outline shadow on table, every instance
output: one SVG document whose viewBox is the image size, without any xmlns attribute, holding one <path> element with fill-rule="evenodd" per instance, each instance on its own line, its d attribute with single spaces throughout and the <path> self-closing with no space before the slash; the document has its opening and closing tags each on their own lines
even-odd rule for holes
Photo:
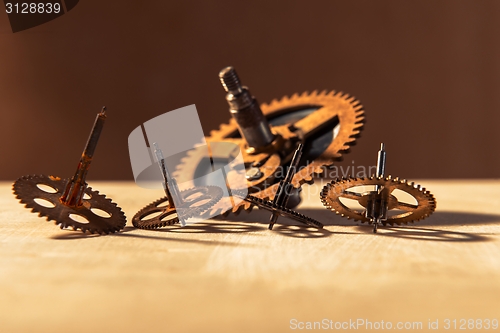
<svg viewBox="0 0 500 333">
<path fill-rule="evenodd" d="M 407 238 L 425 240 L 462 242 L 469 241 L 487 241 L 489 238 L 480 234 L 466 233 L 465 232 L 420 228 L 424 226 L 458 226 L 500 223 L 500 215 L 459 212 L 438 212 L 434 213 L 426 219 L 412 223 L 407 226 L 395 227 L 380 227 L 381 232 L 379 234 L 385 236 Z M 343 233 L 346 234 L 372 233 L 373 228 L 365 223 L 346 219 L 339 216 L 326 209 L 317 208 L 299 209 L 297 211 L 321 222 L 326 226 L 350 226 L 357 227 L 352 233 L 331 231 L 303 226 L 291 219 L 280 217 L 273 230 L 290 237 L 309 238 L 327 237 L 331 235 Z M 267 224 L 270 214 L 269 212 L 256 210 L 249 213 L 241 213 L 237 216 L 231 214 L 223 218 L 229 221 L 250 222 Z M 385 234 L 383 230 L 391 231 Z"/>
<path fill-rule="evenodd" d="M 267 211 L 255 209 L 250 213 L 243 212 L 238 215 L 230 214 L 226 217 L 220 216 L 207 222 L 190 224 L 185 227 L 177 225 L 147 231 L 147 236 L 143 233 L 129 233 L 135 230 L 140 230 L 130 226 L 124 228 L 121 232 L 109 235 L 113 237 L 130 237 L 218 245 L 236 245 L 237 243 L 170 237 L 165 237 L 166 234 L 233 234 L 266 231 L 271 214 Z M 395 237 L 424 240 L 461 242 L 470 241 L 485 241 L 490 239 L 480 234 L 475 234 L 455 231 L 420 228 L 424 226 L 477 225 L 481 224 L 500 223 L 500 215 L 456 212 L 448 212 L 436 212 L 426 219 L 407 226 L 395 227 L 380 227 L 378 235 L 389 237 Z M 350 226 L 355 227 L 352 232 L 340 232 L 310 227 L 288 218 L 280 217 L 271 232 L 277 233 L 287 237 L 300 238 L 323 238 L 338 234 L 372 234 L 372 227 L 357 221 L 347 220 L 325 209 L 298 209 L 299 212 L 315 219 L 327 226 Z M 85 234 L 78 232 L 70 232 L 51 237 L 55 239 L 77 239 L 98 237 L 102 235 L 90 234 Z"/>
<path fill-rule="evenodd" d="M 441 226 L 464 225 L 489 224 L 500 224 L 500 215 L 475 213 L 442 211 L 437 211 L 425 219 L 414 223 L 410 223 L 409 225 L 422 226 Z M 364 225 L 358 221 L 349 220 L 338 215 L 326 209 L 310 209 L 298 209 L 299 212 L 316 219 L 325 225 L 351 226 L 354 225 Z"/>
<path fill-rule="evenodd" d="M 189 224 L 184 227 L 177 225 L 159 229 L 151 230 L 162 233 L 175 233 L 184 234 L 229 233 L 233 234 L 238 233 L 244 233 L 262 231 L 267 232 L 276 232 L 285 236 L 299 238 L 318 238 L 331 236 L 332 232 L 328 230 L 293 224 L 288 224 L 289 221 L 283 221 L 285 224 L 276 224 L 272 231 L 268 231 L 268 222 L 261 222 L 263 220 L 249 219 L 250 215 L 259 215 L 254 213 L 248 214 L 246 219 L 242 219 L 240 214 L 234 219 L 227 217 L 214 219 L 208 222 Z M 265 216 L 269 217 L 269 213 Z M 291 223 L 295 222 L 292 219 Z"/>
<path fill-rule="evenodd" d="M 354 234 L 357 232 L 335 232 L 325 229 L 320 229 L 306 225 L 292 219 L 286 217 L 280 216 L 277 221 L 272 230 L 273 231 L 267 230 L 269 232 L 274 232 L 287 237 L 300 238 L 322 238 L 331 236 L 335 234 Z M 271 213 L 266 210 L 253 209 L 250 213 L 245 211 L 239 213 L 238 215 L 234 214 L 230 214 L 226 216 L 218 216 L 212 219 L 215 221 L 224 221 L 229 222 L 248 223 L 257 227 L 260 229 L 264 230 L 268 229 Z M 298 211 L 300 212 L 304 214 L 303 211 Z"/>
<path fill-rule="evenodd" d="M 426 219 L 405 225 L 380 227 L 378 235 L 390 237 L 394 237 L 432 241 L 450 241 L 454 242 L 481 241 L 486 241 L 491 238 L 478 233 L 471 233 L 456 231 L 420 228 L 430 226 L 469 226 L 485 224 L 500 224 L 500 215 L 460 212 L 439 211 L 434 213 Z M 373 227 L 365 223 L 349 220 L 336 215 L 326 210 L 323 212 L 319 209 L 306 209 L 301 211 L 302 213 L 317 219 L 326 225 L 336 226 L 357 226 L 357 230 L 367 233 L 373 234 Z M 334 215 L 328 218 L 327 214 Z"/>
<path fill-rule="evenodd" d="M 155 240 L 170 241 L 201 244 L 208 245 L 217 245 L 240 246 L 253 246 L 250 244 L 241 244 L 237 242 L 218 241 L 214 240 L 208 240 L 185 238 L 169 237 L 156 232 L 154 231 L 161 231 L 167 229 L 146 230 L 142 230 L 131 226 L 127 226 L 119 232 L 107 235 L 91 234 L 67 230 L 68 232 L 53 236 L 50 238 L 57 240 L 70 240 L 92 238 L 105 236 L 108 237 L 124 237 Z M 146 231 L 148 234 L 131 233 L 131 231 Z"/>
<path fill-rule="evenodd" d="M 377 230 L 379 230 L 376 236 L 392 237 L 419 240 L 430 241 L 453 242 L 470 242 L 489 241 L 489 238 L 483 235 L 464 232 L 423 228 L 416 228 L 411 226 L 403 227 L 394 227 L 388 226 L 384 227 L 382 226 Z M 373 234 L 373 227 L 368 225 L 357 226 L 356 229 L 367 234 Z"/>
</svg>

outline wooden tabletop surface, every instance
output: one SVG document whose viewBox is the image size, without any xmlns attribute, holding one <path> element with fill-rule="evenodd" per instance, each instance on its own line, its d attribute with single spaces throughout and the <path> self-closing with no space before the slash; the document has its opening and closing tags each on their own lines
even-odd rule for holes
<svg viewBox="0 0 500 333">
<path fill-rule="evenodd" d="M 162 196 L 162 191 L 141 189 L 131 182 L 96 182 L 89 184 L 118 203 L 128 217 L 127 227 L 120 233 L 105 236 L 91 235 L 59 228 L 25 209 L 12 194 L 11 183 L 0 183 L 0 332 L 274 332 L 336 330 L 378 331 L 389 328 L 424 332 L 436 327 L 441 331 L 494 331 L 495 320 L 500 319 L 500 180 L 437 181 L 419 181 L 435 195 L 439 207 L 432 216 L 409 227 L 383 228 L 374 236 L 371 227 L 341 218 L 323 208 L 318 196 L 321 184 L 303 187 L 303 200 L 297 210 L 326 224 L 322 231 L 302 227 L 282 217 L 272 232 L 266 228 L 270 213 L 258 211 L 185 227 L 172 227 L 154 231 L 141 230 L 133 228 L 129 220 L 141 207 Z"/>
</svg>

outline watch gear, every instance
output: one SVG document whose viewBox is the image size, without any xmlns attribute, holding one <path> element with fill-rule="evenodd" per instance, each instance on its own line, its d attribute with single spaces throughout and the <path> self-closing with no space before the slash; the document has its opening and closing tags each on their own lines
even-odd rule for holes
<svg viewBox="0 0 500 333">
<path fill-rule="evenodd" d="M 180 222 L 177 213 L 177 208 L 170 203 L 168 195 L 149 204 L 136 213 L 132 220 L 133 225 L 138 228 L 145 229 L 155 229 L 175 224 Z M 179 192 L 183 200 L 183 215 L 186 219 L 194 216 L 198 216 L 218 202 L 222 198 L 223 194 L 222 189 L 216 186 L 201 186 Z"/>
<path fill-rule="evenodd" d="M 51 176 L 39 175 L 22 176 L 14 183 L 13 188 L 14 193 L 21 203 L 24 203 L 26 208 L 31 208 L 31 212 L 38 212 L 40 216 L 45 216 L 48 221 L 53 220 L 61 229 L 71 227 L 75 230 L 79 229 L 83 232 L 89 231 L 90 233 L 107 234 L 116 232 L 125 227 L 126 221 L 125 215 L 119 207 L 104 195 L 103 195 L 87 186 L 83 192 L 82 201 L 82 205 L 78 206 L 69 206 L 63 203 L 60 199 L 64 191 L 69 180 Z"/>
<path fill-rule="evenodd" d="M 385 161 L 385 154 L 384 145 L 382 144 L 377 165 L 377 174 L 368 178 L 344 178 L 331 182 L 324 187 L 320 195 L 323 205 L 337 214 L 352 219 L 374 225 L 374 234 L 379 223 L 392 225 L 413 222 L 426 218 L 433 213 L 436 207 L 436 202 L 434 197 L 430 192 L 413 182 L 409 183 L 405 180 L 394 179 L 390 176 L 384 177 Z M 349 199 L 359 203 L 359 208 L 349 207 L 348 203 Z M 397 191 L 404 191 L 405 200 L 401 199 L 402 193 Z M 366 191 L 365 186 L 370 186 L 371 190 Z"/>
<path fill-rule="evenodd" d="M 245 195 L 247 196 L 242 196 L 249 204 L 254 205 L 260 208 L 260 209 L 264 209 L 280 215 L 286 217 L 290 218 L 302 223 L 319 229 L 323 229 L 323 224 L 318 221 L 314 219 L 283 206 L 280 206 L 268 200 L 266 200 L 250 195 Z M 232 192 L 236 195 L 239 194 L 236 192 Z"/>
<path fill-rule="evenodd" d="M 263 104 L 259 107 L 254 97 L 250 95 L 248 88 L 242 86 L 233 68 L 228 66 L 219 75 L 227 93 L 226 98 L 230 106 L 230 111 L 233 117 L 228 124 L 222 124 L 218 130 L 212 131 L 206 139 L 208 143 L 224 141 L 239 144 L 247 171 L 247 186 L 252 196 L 265 200 L 273 199 L 276 195 L 284 168 L 288 166 L 298 142 L 304 144 L 304 153 L 298 170 L 290 182 L 296 190 L 292 195 L 289 206 L 298 205 L 298 189 L 305 183 L 313 184 L 313 175 L 321 175 L 326 167 L 341 159 L 341 155 L 347 152 L 362 130 L 364 118 L 364 111 L 356 99 L 346 94 L 326 91 L 298 94 Z M 196 170 L 203 157 L 192 151 L 187 153 L 182 165 L 176 172 L 186 174 L 193 179 L 199 178 L 195 174 L 204 174 L 208 170 Z M 232 208 L 232 213 L 238 213 L 242 208 L 248 211 L 251 207 L 250 202 L 243 202 Z M 221 157 L 212 155 L 214 164 L 227 162 L 227 154 Z"/>
</svg>

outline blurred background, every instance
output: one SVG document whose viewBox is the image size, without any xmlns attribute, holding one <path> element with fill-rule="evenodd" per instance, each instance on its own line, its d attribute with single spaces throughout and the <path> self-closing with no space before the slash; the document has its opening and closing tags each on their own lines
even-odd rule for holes
<svg viewBox="0 0 500 333">
<path fill-rule="evenodd" d="M 385 142 L 388 153 L 387 173 L 406 178 L 500 178 L 498 126 L 500 119 L 500 1 L 447 0 L 411 1 L 390 0 L 364 1 L 195 1 L 83 0 L 70 12 L 48 23 L 13 34 L 7 15 L 0 11 L 0 180 L 13 180 L 26 174 L 50 174 L 68 177 L 73 174 L 97 112 L 106 104 L 109 116 L 96 152 L 88 179 L 133 180 L 127 145 L 128 134 L 137 126 L 156 115 L 195 103 L 206 135 L 230 117 L 218 75 L 220 69 L 231 64 L 260 103 L 298 92 L 328 89 L 346 92 L 358 98 L 365 107 L 367 124 L 358 143 L 339 165 L 374 165 L 380 142 Z"/>
</svg>

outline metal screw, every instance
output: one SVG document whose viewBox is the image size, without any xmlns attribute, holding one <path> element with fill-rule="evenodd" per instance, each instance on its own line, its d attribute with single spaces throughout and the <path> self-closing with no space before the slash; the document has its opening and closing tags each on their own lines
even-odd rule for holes
<svg viewBox="0 0 500 333">
<path fill-rule="evenodd" d="M 263 148 L 271 144 L 274 139 L 274 135 L 271 131 L 271 129 L 256 100 L 250 93 L 248 88 L 242 86 L 238 75 L 233 67 L 227 67 L 219 72 L 219 78 L 226 92 L 226 99 L 229 105 L 231 115 L 235 120 L 242 136 L 250 147 L 256 150 Z"/>
</svg>

